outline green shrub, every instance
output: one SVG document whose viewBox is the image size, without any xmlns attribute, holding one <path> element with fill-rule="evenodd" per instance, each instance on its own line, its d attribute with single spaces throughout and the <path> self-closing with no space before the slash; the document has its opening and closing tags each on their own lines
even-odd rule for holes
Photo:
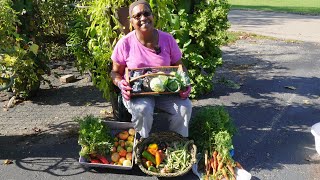
<svg viewBox="0 0 320 180">
<path fill-rule="evenodd" d="M 222 55 L 220 47 L 226 39 L 226 31 L 229 27 L 227 16 L 230 7 L 227 0 L 150 0 L 150 4 L 152 8 L 156 24 L 156 28 L 169 32 L 174 36 L 183 52 L 183 61 L 188 70 L 191 81 L 193 87 L 191 97 L 194 98 L 210 92 L 214 89 L 212 80 L 214 76 L 216 67 L 222 64 Z M 69 42 L 76 57 L 80 71 L 88 71 L 92 72 L 95 85 L 103 92 L 104 96 L 108 99 L 113 91 L 113 85 L 109 73 L 111 70 L 111 56 L 113 48 L 117 42 L 124 34 L 121 30 L 122 26 L 118 19 L 118 10 L 123 7 L 128 7 L 132 1 L 118 0 L 91 0 L 89 1 L 81 1 L 83 5 L 89 6 L 87 9 L 75 9 L 76 17 L 73 22 L 73 27 L 69 34 Z"/>
<path fill-rule="evenodd" d="M 13 47 L 10 46 L 15 42 L 16 29 L 16 25 L 19 24 L 19 20 L 18 19 L 17 14 L 11 7 L 12 3 L 11 0 L 0 0 L 0 52 L 2 52 Z"/>
<path fill-rule="evenodd" d="M 47 58 L 40 50 L 38 45 L 32 41 L 28 39 L 27 35 L 22 34 L 18 34 L 17 29 L 21 24 L 18 14 L 12 7 L 12 2 L 8 0 L 1 0 L 0 3 L 0 58 L 0 64 L 1 76 L 7 77 L 10 76 L 14 76 L 14 83 L 11 89 L 15 94 L 17 96 L 23 98 L 27 98 L 38 89 L 42 80 L 44 80 L 42 76 L 45 73 L 49 73 L 49 69 L 46 62 Z"/>
</svg>

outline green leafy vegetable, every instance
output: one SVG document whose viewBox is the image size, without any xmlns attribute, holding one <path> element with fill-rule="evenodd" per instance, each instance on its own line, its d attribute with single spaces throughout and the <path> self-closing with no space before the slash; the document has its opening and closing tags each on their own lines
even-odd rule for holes
<svg viewBox="0 0 320 180">
<path fill-rule="evenodd" d="M 78 144 L 82 146 L 82 150 L 79 152 L 80 156 L 88 157 L 90 155 L 105 155 L 109 153 L 113 143 L 113 138 L 112 138 L 110 129 L 107 126 L 102 120 L 92 115 L 89 115 L 82 118 L 76 117 L 74 120 L 78 122 L 80 126 L 79 133 Z"/>
<path fill-rule="evenodd" d="M 205 150 L 209 150 L 210 152 L 208 153 L 212 154 L 212 147 L 214 147 L 216 143 L 215 138 L 216 134 L 220 132 L 221 131 L 226 131 L 231 137 L 235 134 L 236 130 L 235 126 L 234 126 L 233 122 L 228 113 L 223 106 L 207 106 L 198 111 L 193 119 L 190 123 L 190 136 L 195 142 L 200 152 L 202 152 Z"/>
<path fill-rule="evenodd" d="M 191 85 L 190 79 L 186 72 L 182 71 L 177 71 L 175 75 L 175 78 L 180 82 L 182 90 L 183 89 L 187 87 L 187 86 Z"/>
<path fill-rule="evenodd" d="M 167 86 L 168 91 L 173 92 L 178 92 L 180 90 L 180 86 L 181 86 L 179 82 L 179 81 L 174 78 L 171 79 L 171 77 L 168 81 Z"/>
<path fill-rule="evenodd" d="M 226 131 L 221 131 L 217 133 L 214 138 L 215 142 L 215 150 L 221 155 L 223 159 L 228 159 L 228 160 L 232 159 L 230 154 L 230 150 L 234 149 L 233 148 L 232 142 L 232 138 L 230 134 Z"/>
</svg>

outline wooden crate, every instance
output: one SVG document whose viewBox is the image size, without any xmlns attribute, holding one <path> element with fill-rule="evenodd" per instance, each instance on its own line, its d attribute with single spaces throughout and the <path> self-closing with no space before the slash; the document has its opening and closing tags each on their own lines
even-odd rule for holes
<svg viewBox="0 0 320 180">
<path fill-rule="evenodd" d="M 132 82 L 136 81 L 142 78 L 161 75 L 170 76 L 175 76 L 171 74 L 168 72 L 177 71 L 183 71 L 182 65 L 177 65 L 179 66 L 166 66 L 154 67 L 136 68 L 131 69 L 127 68 L 125 69 L 125 73 L 126 81 L 132 84 Z M 142 95 L 151 95 L 170 94 L 174 94 L 178 92 L 168 92 L 170 91 L 158 92 L 149 91 L 147 92 L 143 91 L 141 92 L 131 92 L 132 97 L 133 96 Z M 131 78 L 131 74 L 132 72 L 141 71 L 145 71 L 147 70 L 151 70 L 152 72 L 153 73 L 145 74 L 144 74 Z"/>
</svg>

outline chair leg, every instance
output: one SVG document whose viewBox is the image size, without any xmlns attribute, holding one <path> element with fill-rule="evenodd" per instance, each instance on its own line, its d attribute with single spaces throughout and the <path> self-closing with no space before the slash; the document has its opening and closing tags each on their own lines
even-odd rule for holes
<svg viewBox="0 0 320 180">
<path fill-rule="evenodd" d="M 116 120 L 122 122 L 131 122 L 131 115 L 128 111 L 126 107 L 124 105 L 122 100 L 122 96 L 120 93 L 118 96 L 118 116 Z"/>
</svg>

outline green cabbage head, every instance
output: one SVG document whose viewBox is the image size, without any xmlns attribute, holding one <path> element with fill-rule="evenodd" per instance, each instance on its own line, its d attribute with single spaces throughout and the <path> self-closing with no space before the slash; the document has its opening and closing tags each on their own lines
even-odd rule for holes
<svg viewBox="0 0 320 180">
<path fill-rule="evenodd" d="M 150 87 L 152 91 L 157 92 L 164 92 L 165 90 L 165 82 L 162 81 L 161 78 L 157 77 L 155 77 L 151 79 L 150 83 Z"/>
<path fill-rule="evenodd" d="M 170 78 L 172 79 L 169 79 L 166 86 L 168 90 L 168 91 L 173 92 L 178 92 L 180 90 L 180 86 L 181 86 L 178 80 L 174 78 Z"/>
</svg>

